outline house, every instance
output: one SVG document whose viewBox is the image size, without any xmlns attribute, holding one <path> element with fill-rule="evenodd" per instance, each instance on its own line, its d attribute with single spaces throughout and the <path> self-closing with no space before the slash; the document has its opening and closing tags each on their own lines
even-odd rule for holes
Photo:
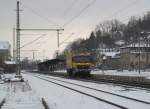
<svg viewBox="0 0 150 109">
<path fill-rule="evenodd" d="M 98 66 L 102 65 L 100 66 L 103 67 L 105 69 L 119 69 L 120 65 L 120 51 L 115 49 L 110 49 L 106 48 L 104 49 L 100 49 L 96 50 L 98 51 Z"/>
<path fill-rule="evenodd" d="M 134 69 L 138 69 L 139 67 L 142 68 L 150 67 L 150 46 L 149 44 L 141 43 L 137 43 L 135 44 L 126 45 L 126 46 L 120 48 L 120 52 L 121 64 L 122 68 Z"/>
<path fill-rule="evenodd" d="M 0 41 L 0 67 L 3 65 L 4 61 L 10 60 L 10 46 L 9 42 L 5 41 Z"/>
</svg>

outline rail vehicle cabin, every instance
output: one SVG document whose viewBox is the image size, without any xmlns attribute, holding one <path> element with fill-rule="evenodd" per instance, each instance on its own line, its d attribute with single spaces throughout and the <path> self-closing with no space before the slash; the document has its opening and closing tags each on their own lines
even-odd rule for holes
<svg viewBox="0 0 150 109">
<path fill-rule="evenodd" d="M 69 76 L 73 76 L 80 73 L 81 74 L 90 74 L 91 70 L 93 66 L 91 59 L 91 55 L 89 53 L 81 52 L 76 53 L 70 52 L 68 52 L 66 56 L 66 69 Z"/>
</svg>

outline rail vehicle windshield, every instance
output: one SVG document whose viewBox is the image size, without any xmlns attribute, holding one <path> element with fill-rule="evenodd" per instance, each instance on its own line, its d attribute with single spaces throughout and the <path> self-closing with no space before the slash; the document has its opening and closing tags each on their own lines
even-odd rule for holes
<svg viewBox="0 0 150 109">
<path fill-rule="evenodd" d="M 90 62 L 91 60 L 90 56 L 75 56 L 71 59 L 75 62 Z"/>
</svg>

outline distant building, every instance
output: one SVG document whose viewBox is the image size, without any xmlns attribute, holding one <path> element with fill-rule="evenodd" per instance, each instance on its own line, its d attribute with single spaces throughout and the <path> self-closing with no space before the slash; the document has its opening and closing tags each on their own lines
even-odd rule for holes
<svg viewBox="0 0 150 109">
<path fill-rule="evenodd" d="M 140 67 L 143 68 L 150 67 L 150 45 L 143 43 L 140 44 L 136 43 L 138 44 L 133 44 L 125 46 L 120 48 L 121 64 L 122 68 L 134 69 L 138 69 L 139 65 L 139 61 L 140 63 Z"/>
<path fill-rule="evenodd" d="M 11 47 L 9 42 L 4 41 L 0 41 L 0 67 L 3 65 L 4 61 L 10 60 L 10 49 Z"/>
<path fill-rule="evenodd" d="M 115 49 L 110 49 L 106 48 L 104 49 L 97 49 L 98 53 L 98 66 L 103 65 L 100 67 L 103 67 L 105 69 L 119 69 L 120 65 L 120 51 L 119 51 L 114 48 Z"/>
</svg>

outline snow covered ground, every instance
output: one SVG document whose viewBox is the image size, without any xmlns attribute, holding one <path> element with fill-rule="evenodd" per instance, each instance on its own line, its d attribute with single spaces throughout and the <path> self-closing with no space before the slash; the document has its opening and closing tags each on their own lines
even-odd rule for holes
<svg viewBox="0 0 150 109">
<path fill-rule="evenodd" d="M 101 102 L 95 99 L 84 95 L 73 91 L 56 85 L 43 80 L 41 80 L 37 78 L 27 74 L 23 74 L 24 78 L 28 80 L 32 88 L 32 89 L 36 90 L 36 94 L 37 92 L 40 96 L 45 98 L 47 102 L 51 109 L 117 109 L 117 107 L 107 104 L 103 102 Z"/>
<path fill-rule="evenodd" d="M 138 76 L 150 78 L 150 71 L 142 71 L 141 70 L 140 75 L 138 71 L 131 71 L 125 70 L 121 71 L 113 70 L 107 70 L 101 71 L 103 70 L 98 70 L 96 71 L 92 71 L 91 74 L 97 74 L 108 75 L 112 75 L 125 76 Z"/>
<path fill-rule="evenodd" d="M 112 75 L 125 76 L 136 76 L 147 77 L 145 78 L 150 79 L 150 71 L 143 71 L 142 69 L 140 75 L 138 71 L 131 71 L 125 70 L 121 71 L 113 70 L 105 70 L 103 71 L 98 69 L 96 70 L 92 70 L 91 73 L 92 74 L 108 75 Z M 57 72 L 66 73 L 66 70 L 57 70 L 59 71 L 54 71 Z"/>
<path fill-rule="evenodd" d="M 24 74 L 25 79 L 26 78 L 30 78 L 30 84 L 33 84 L 33 87 L 38 90 L 37 91 L 40 95 L 45 97 L 49 104 L 52 109 L 59 109 L 60 107 L 64 109 L 69 107 L 72 106 L 74 106 L 70 108 L 73 109 L 78 108 L 82 109 L 86 108 L 87 109 L 97 109 L 97 108 L 101 109 L 105 108 L 107 109 L 111 109 L 114 107 L 109 108 L 108 106 L 110 105 L 104 103 L 104 104 L 100 102 L 83 95 L 64 88 L 61 88 L 61 87 L 51 83 L 39 79 L 35 77 L 33 77 L 28 74 Z M 149 102 L 150 100 L 150 92 L 148 91 L 132 88 L 128 88 L 117 86 L 110 85 L 106 84 L 99 84 L 88 82 L 79 81 L 75 80 L 66 79 L 57 77 L 52 77 L 52 75 L 51 78 L 58 78 L 62 80 L 67 81 L 78 84 L 83 85 L 85 85 L 94 88 L 106 91 L 111 92 L 122 95 L 137 99 Z M 127 102 L 128 106 L 132 106 L 132 108 L 130 109 L 141 109 L 142 106 L 145 109 L 149 109 L 150 107 L 150 105 L 140 105 L 140 103 L 138 101 L 137 104 L 136 104 L 132 102 L 128 101 Z M 93 92 L 94 95 L 97 95 L 103 97 L 101 98 L 106 98 L 109 100 L 123 104 L 126 102 L 123 99 L 118 101 L 115 96 L 113 99 L 112 97 L 109 98 L 108 96 L 104 94 L 100 95 L 97 93 Z M 80 90 L 82 90 L 82 88 L 77 87 L 69 85 L 70 88 L 70 86 Z M 84 92 L 88 92 L 88 90 L 84 90 Z M 36 85 L 37 81 L 40 84 Z M 39 89 L 39 86 L 41 86 L 43 87 Z M 39 75 L 42 77 L 43 77 L 43 75 Z M 80 101 L 85 103 L 80 103 Z M 50 77 L 50 76 L 46 76 L 49 77 Z M 57 105 L 54 105 L 55 104 Z"/>
<path fill-rule="evenodd" d="M 81 85 L 86 86 L 93 88 L 98 89 L 105 91 L 110 92 L 121 95 L 126 96 L 131 98 L 135 98 L 140 100 L 144 100 L 145 101 L 150 102 L 150 91 L 143 90 L 135 88 L 130 88 L 118 86 L 117 85 L 107 84 L 101 83 L 101 84 L 89 82 L 80 81 L 71 79 L 67 79 L 63 78 L 50 76 L 48 75 L 44 75 L 40 74 L 41 77 L 44 77 L 42 76 L 49 78 L 49 77 L 51 78 L 58 79 L 64 81 L 73 83 Z"/>
<path fill-rule="evenodd" d="M 93 98 L 87 96 L 59 86 L 51 83 L 32 76 L 33 75 L 38 75 L 40 74 L 31 74 L 27 72 L 25 73 L 24 71 L 23 77 L 24 77 L 26 82 L 20 83 L 21 82 L 8 83 L 0 84 L 0 100 L 1 100 L 6 97 L 6 102 L 2 109 L 43 109 L 43 107 L 41 103 L 41 97 L 45 98 L 46 101 L 51 109 L 118 109 L 118 108 L 109 104 L 102 102 L 99 101 Z M 142 90 L 134 88 L 126 88 L 124 87 L 107 84 L 100 84 L 88 82 L 79 81 L 75 80 L 67 79 L 56 77 L 48 76 L 44 75 L 40 75 L 42 77 L 48 77 L 60 79 L 64 81 L 68 81 L 74 83 L 102 90 L 114 93 L 133 98 L 145 101 L 150 102 L 150 91 Z M 100 95 L 98 93 L 92 92 L 94 95 L 98 95 L 116 102 L 118 99 L 114 98 L 110 98 L 104 94 Z M 132 108 L 133 109 L 141 109 L 140 104 L 141 103 L 137 102 L 137 105 L 131 103 L 133 102 L 129 102 L 128 104 L 136 107 Z M 143 109 L 149 109 L 150 105 L 141 105 Z M 119 102 L 123 104 L 126 102 L 123 99 L 118 101 Z M 12 75 L 6 75 L 6 77 L 11 77 L 12 79 Z M 76 86 L 76 89 L 84 90 L 81 88 L 77 88 Z M 89 90 L 85 90 L 86 93 Z"/>
<path fill-rule="evenodd" d="M 0 87 L 0 103 L 4 97 L 5 99 L 5 97 L 7 93 L 8 88 L 7 85 L 3 84 L 3 82 L 1 80 Z"/>
<path fill-rule="evenodd" d="M 4 103 L 3 107 L 2 105 L 2 109 L 44 109 L 44 108 L 41 102 L 41 98 L 39 97 L 38 96 L 30 86 L 28 82 L 29 81 L 24 81 L 26 82 L 11 82 L 0 84 L 0 100 L 2 101 L 3 97 L 4 98 L 6 99 L 6 103 Z M 13 73 L 12 75 L 9 74 L 4 77 L 8 78 L 9 78 L 9 77 L 14 80 L 13 75 L 14 77 Z"/>
</svg>

